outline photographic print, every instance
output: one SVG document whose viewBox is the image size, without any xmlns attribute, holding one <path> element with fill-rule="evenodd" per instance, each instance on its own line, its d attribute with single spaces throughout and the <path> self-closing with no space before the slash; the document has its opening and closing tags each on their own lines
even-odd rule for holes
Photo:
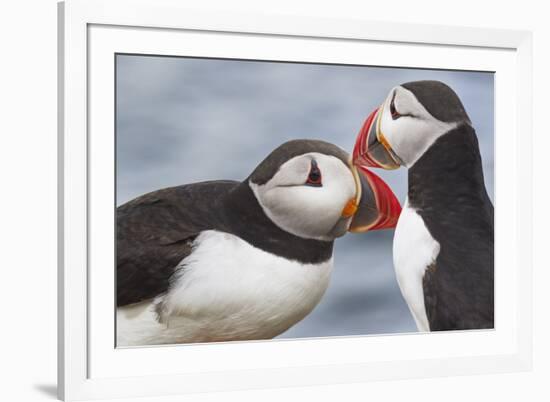
<svg viewBox="0 0 550 402">
<path fill-rule="evenodd" d="M 461 71 L 124 54 L 116 54 L 116 262 L 116 347 L 404 333 L 450 330 L 489 329 L 494 327 L 493 187 L 494 177 L 494 74 L 489 72 Z"/>
</svg>

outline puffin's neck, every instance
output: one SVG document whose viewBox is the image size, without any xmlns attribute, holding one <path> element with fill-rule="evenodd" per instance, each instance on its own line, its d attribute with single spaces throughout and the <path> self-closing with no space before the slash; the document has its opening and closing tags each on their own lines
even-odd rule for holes
<svg viewBox="0 0 550 402">
<path fill-rule="evenodd" d="M 230 191 L 224 199 L 220 200 L 220 209 L 228 231 L 236 235 L 256 247 L 273 254 L 304 263 L 310 263 L 315 264 L 327 261 L 332 257 L 333 241 L 323 241 L 298 237 L 283 230 L 277 226 L 267 217 L 252 191 L 247 179 Z"/>
<path fill-rule="evenodd" d="M 484 183 L 482 165 L 477 138 L 474 130 L 471 126 L 463 124 L 440 137 L 410 169 L 408 175 L 409 185 L 408 196 L 410 205 L 419 210 L 435 209 L 434 206 L 441 206 L 440 211 L 451 211 L 453 206 L 460 205 L 461 209 L 465 211 L 468 206 L 477 207 L 488 199 Z"/>
</svg>

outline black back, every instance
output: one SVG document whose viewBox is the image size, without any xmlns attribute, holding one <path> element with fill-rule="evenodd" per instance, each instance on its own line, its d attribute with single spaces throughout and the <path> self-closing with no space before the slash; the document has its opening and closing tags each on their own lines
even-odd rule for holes
<svg viewBox="0 0 550 402">
<path fill-rule="evenodd" d="M 239 183 L 229 181 L 199 183 L 164 189 L 143 195 L 117 208 L 117 242 L 116 247 L 117 269 L 117 305 L 121 306 L 142 301 L 154 297 L 168 289 L 170 279 L 178 263 L 190 253 L 192 242 L 201 231 L 214 228 L 217 224 L 217 218 L 210 212 L 216 208 L 214 204 L 217 199 Z"/>
<path fill-rule="evenodd" d="M 424 291 L 425 305 L 431 330 L 467 329 L 493 328 L 494 322 L 494 228 L 493 207 L 485 188 L 478 142 L 473 128 L 468 124 L 463 124 L 439 138 L 409 170 L 409 203 L 419 213 L 433 238 L 439 242 L 441 248 L 435 263 L 428 268 L 424 277 Z"/>
</svg>

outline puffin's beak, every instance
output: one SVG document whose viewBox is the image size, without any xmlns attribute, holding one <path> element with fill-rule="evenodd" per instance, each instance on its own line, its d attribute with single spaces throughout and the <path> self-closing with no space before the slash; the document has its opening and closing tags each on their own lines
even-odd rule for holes
<svg viewBox="0 0 550 402">
<path fill-rule="evenodd" d="M 364 123 L 357 137 L 353 153 L 353 161 L 356 166 L 378 167 L 390 170 L 398 168 L 401 164 L 400 160 L 393 150 L 380 129 L 383 105 L 373 111 L 368 117 Z"/>
<path fill-rule="evenodd" d="M 355 199 L 349 201 L 342 213 L 342 216 L 347 217 L 353 216 L 348 230 L 355 233 L 364 232 L 371 230 L 391 228 L 395 227 L 401 211 L 401 206 L 396 196 L 387 184 L 379 177 L 362 166 L 357 167 L 352 165 L 351 169 L 354 177 L 357 191 Z"/>
</svg>

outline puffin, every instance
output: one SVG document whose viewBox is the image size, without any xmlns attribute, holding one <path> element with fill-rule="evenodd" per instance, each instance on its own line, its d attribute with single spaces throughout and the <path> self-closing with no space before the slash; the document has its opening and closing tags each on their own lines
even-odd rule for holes
<svg viewBox="0 0 550 402">
<path fill-rule="evenodd" d="M 349 231 L 359 233 L 371 230 L 395 227 L 401 208 L 395 195 L 385 182 L 367 169 L 354 166 L 348 153 L 333 144 L 316 140 L 293 140 L 283 144 L 270 153 L 243 182 L 225 180 L 201 182 L 162 189 L 137 197 L 117 208 L 116 283 L 116 336 L 117 347 L 168 344 L 270 339 L 282 333 L 305 317 L 317 305 L 327 288 L 333 267 L 333 241 Z"/>
<path fill-rule="evenodd" d="M 353 152 L 353 161 L 357 166 L 395 169 L 402 166 L 408 169 L 408 193 L 394 233 L 393 260 L 396 276 L 401 292 L 413 316 L 419 332 L 494 328 L 494 211 L 484 183 L 482 163 L 476 132 L 458 95 L 447 85 L 438 81 L 415 81 L 403 84 L 392 89 L 383 103 L 368 116 L 357 137 Z"/>
</svg>

